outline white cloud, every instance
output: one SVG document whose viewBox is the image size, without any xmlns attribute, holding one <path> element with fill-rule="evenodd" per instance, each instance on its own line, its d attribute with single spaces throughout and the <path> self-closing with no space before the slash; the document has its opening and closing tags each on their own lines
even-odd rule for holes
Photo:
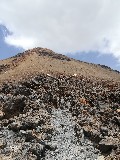
<svg viewBox="0 0 120 160">
<path fill-rule="evenodd" d="M 35 43 L 34 39 L 26 37 L 17 36 L 19 37 L 17 37 L 13 35 L 11 36 L 12 35 L 7 35 L 9 36 L 5 37 L 5 40 L 9 45 L 13 45 L 17 47 L 21 47 L 25 49 L 32 48 L 34 47 Z"/>
<path fill-rule="evenodd" d="M 113 54 L 120 62 L 120 0 L 0 0 L 0 22 L 6 26 L 13 34 L 9 35 L 5 39 L 8 44 L 17 46 L 22 47 L 26 49 L 31 48 L 38 46 L 42 47 L 46 47 L 58 52 L 66 52 L 87 51 L 96 51 Z"/>
</svg>

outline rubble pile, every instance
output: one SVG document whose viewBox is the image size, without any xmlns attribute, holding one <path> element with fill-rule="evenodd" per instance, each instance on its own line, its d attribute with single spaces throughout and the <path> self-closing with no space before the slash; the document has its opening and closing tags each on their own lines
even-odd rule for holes
<svg viewBox="0 0 120 160">
<path fill-rule="evenodd" d="M 72 76 L 58 75 L 54 76 L 42 74 L 25 81 L 12 83 L 3 83 L 0 89 L 0 159 L 3 160 L 7 159 L 16 160 L 37 160 L 41 159 L 44 160 L 48 159 L 53 160 L 64 160 L 68 159 L 71 160 L 84 159 L 88 160 L 107 159 L 120 159 L 120 83 L 102 80 L 92 81 L 94 80 L 80 76 Z"/>
</svg>

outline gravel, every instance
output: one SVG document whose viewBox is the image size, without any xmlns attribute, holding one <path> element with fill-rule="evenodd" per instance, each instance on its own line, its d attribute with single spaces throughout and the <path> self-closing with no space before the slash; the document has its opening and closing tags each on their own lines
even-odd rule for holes
<svg viewBox="0 0 120 160">
<path fill-rule="evenodd" d="M 48 151 L 47 150 L 45 159 L 56 160 L 97 160 L 100 154 L 98 150 L 94 148 L 93 144 L 89 140 L 85 138 L 81 128 L 81 133 L 82 135 L 81 140 L 79 143 L 78 141 L 74 131 L 75 123 L 73 120 L 72 116 L 68 109 L 60 110 L 62 109 L 53 109 L 52 111 L 52 115 L 51 122 L 54 127 L 54 130 L 51 141 L 51 145 L 56 147 L 55 151 Z"/>
</svg>

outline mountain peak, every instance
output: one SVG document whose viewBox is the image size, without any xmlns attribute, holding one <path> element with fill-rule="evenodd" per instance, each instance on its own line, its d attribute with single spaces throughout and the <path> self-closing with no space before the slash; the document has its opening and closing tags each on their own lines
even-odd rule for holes
<svg viewBox="0 0 120 160">
<path fill-rule="evenodd" d="M 87 63 L 80 61 L 75 60 L 64 55 L 55 53 L 55 52 L 49 49 L 45 48 L 38 47 L 36 48 L 30 49 L 16 55 L 16 56 L 3 60 L 0 61 L 0 83 L 2 83 L 6 81 L 18 81 L 21 79 L 26 79 L 30 77 L 33 77 L 42 73 L 47 74 L 58 75 L 62 74 L 63 75 L 70 76 L 76 74 L 77 74 L 78 77 L 82 76 L 84 77 L 98 80 L 101 79 L 112 81 L 120 81 L 120 76 L 119 72 L 116 72 L 111 69 L 109 69 L 104 66 Z"/>
<path fill-rule="evenodd" d="M 64 55 L 56 53 L 55 52 L 51 50 L 46 48 L 36 47 L 37 48 L 30 49 L 25 51 L 25 52 L 17 54 L 15 57 L 18 57 L 27 55 L 31 55 L 35 53 L 40 56 L 46 56 L 61 60 L 64 60 L 71 61 L 71 58 L 68 57 Z"/>
</svg>

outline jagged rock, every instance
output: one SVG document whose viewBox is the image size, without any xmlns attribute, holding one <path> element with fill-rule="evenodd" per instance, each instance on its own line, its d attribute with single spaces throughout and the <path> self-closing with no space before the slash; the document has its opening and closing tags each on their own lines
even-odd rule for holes
<svg viewBox="0 0 120 160">
<path fill-rule="evenodd" d="M 101 151 L 101 152 L 106 153 L 110 152 L 111 151 L 113 150 L 111 149 L 115 149 L 119 146 L 117 146 L 119 143 L 119 139 L 117 138 L 109 137 L 105 137 L 105 139 L 102 139 L 99 143 L 99 147 Z"/>
<path fill-rule="evenodd" d="M 25 96 L 21 95 L 18 96 L 14 97 L 11 96 L 4 104 L 3 110 L 5 113 L 5 117 L 10 117 L 14 114 L 18 114 L 22 112 L 23 112 L 25 105 L 26 107 L 25 100 L 26 99 Z"/>
<path fill-rule="evenodd" d="M 8 127 L 9 129 L 15 132 L 19 131 L 20 127 L 20 122 L 14 122 L 8 125 Z"/>
<path fill-rule="evenodd" d="M 120 126 L 120 117 L 115 116 L 113 119 L 113 120 L 115 123 L 116 124 L 119 126 Z"/>
<path fill-rule="evenodd" d="M 33 154 L 37 156 L 39 158 L 41 158 L 41 154 L 43 151 L 44 149 L 45 151 L 45 145 L 39 144 L 40 143 L 35 143 L 31 146 L 30 150 L 32 153 Z"/>
<path fill-rule="evenodd" d="M 89 127 L 85 127 L 87 126 L 83 127 L 83 131 L 84 135 L 96 143 L 98 143 L 101 139 L 102 138 L 99 132 L 99 131 L 96 130 Z"/>
<path fill-rule="evenodd" d="M 83 132 L 86 137 L 90 137 L 91 136 L 91 132 L 90 128 L 89 128 L 85 126 L 84 128 L 83 126 Z"/>
<path fill-rule="evenodd" d="M 5 148 L 7 144 L 6 144 L 5 140 L 0 139 L 0 149 L 4 149 Z"/>
<path fill-rule="evenodd" d="M 106 127 L 101 126 L 100 129 L 101 132 L 103 136 L 107 136 L 108 134 L 108 128 Z"/>
</svg>

